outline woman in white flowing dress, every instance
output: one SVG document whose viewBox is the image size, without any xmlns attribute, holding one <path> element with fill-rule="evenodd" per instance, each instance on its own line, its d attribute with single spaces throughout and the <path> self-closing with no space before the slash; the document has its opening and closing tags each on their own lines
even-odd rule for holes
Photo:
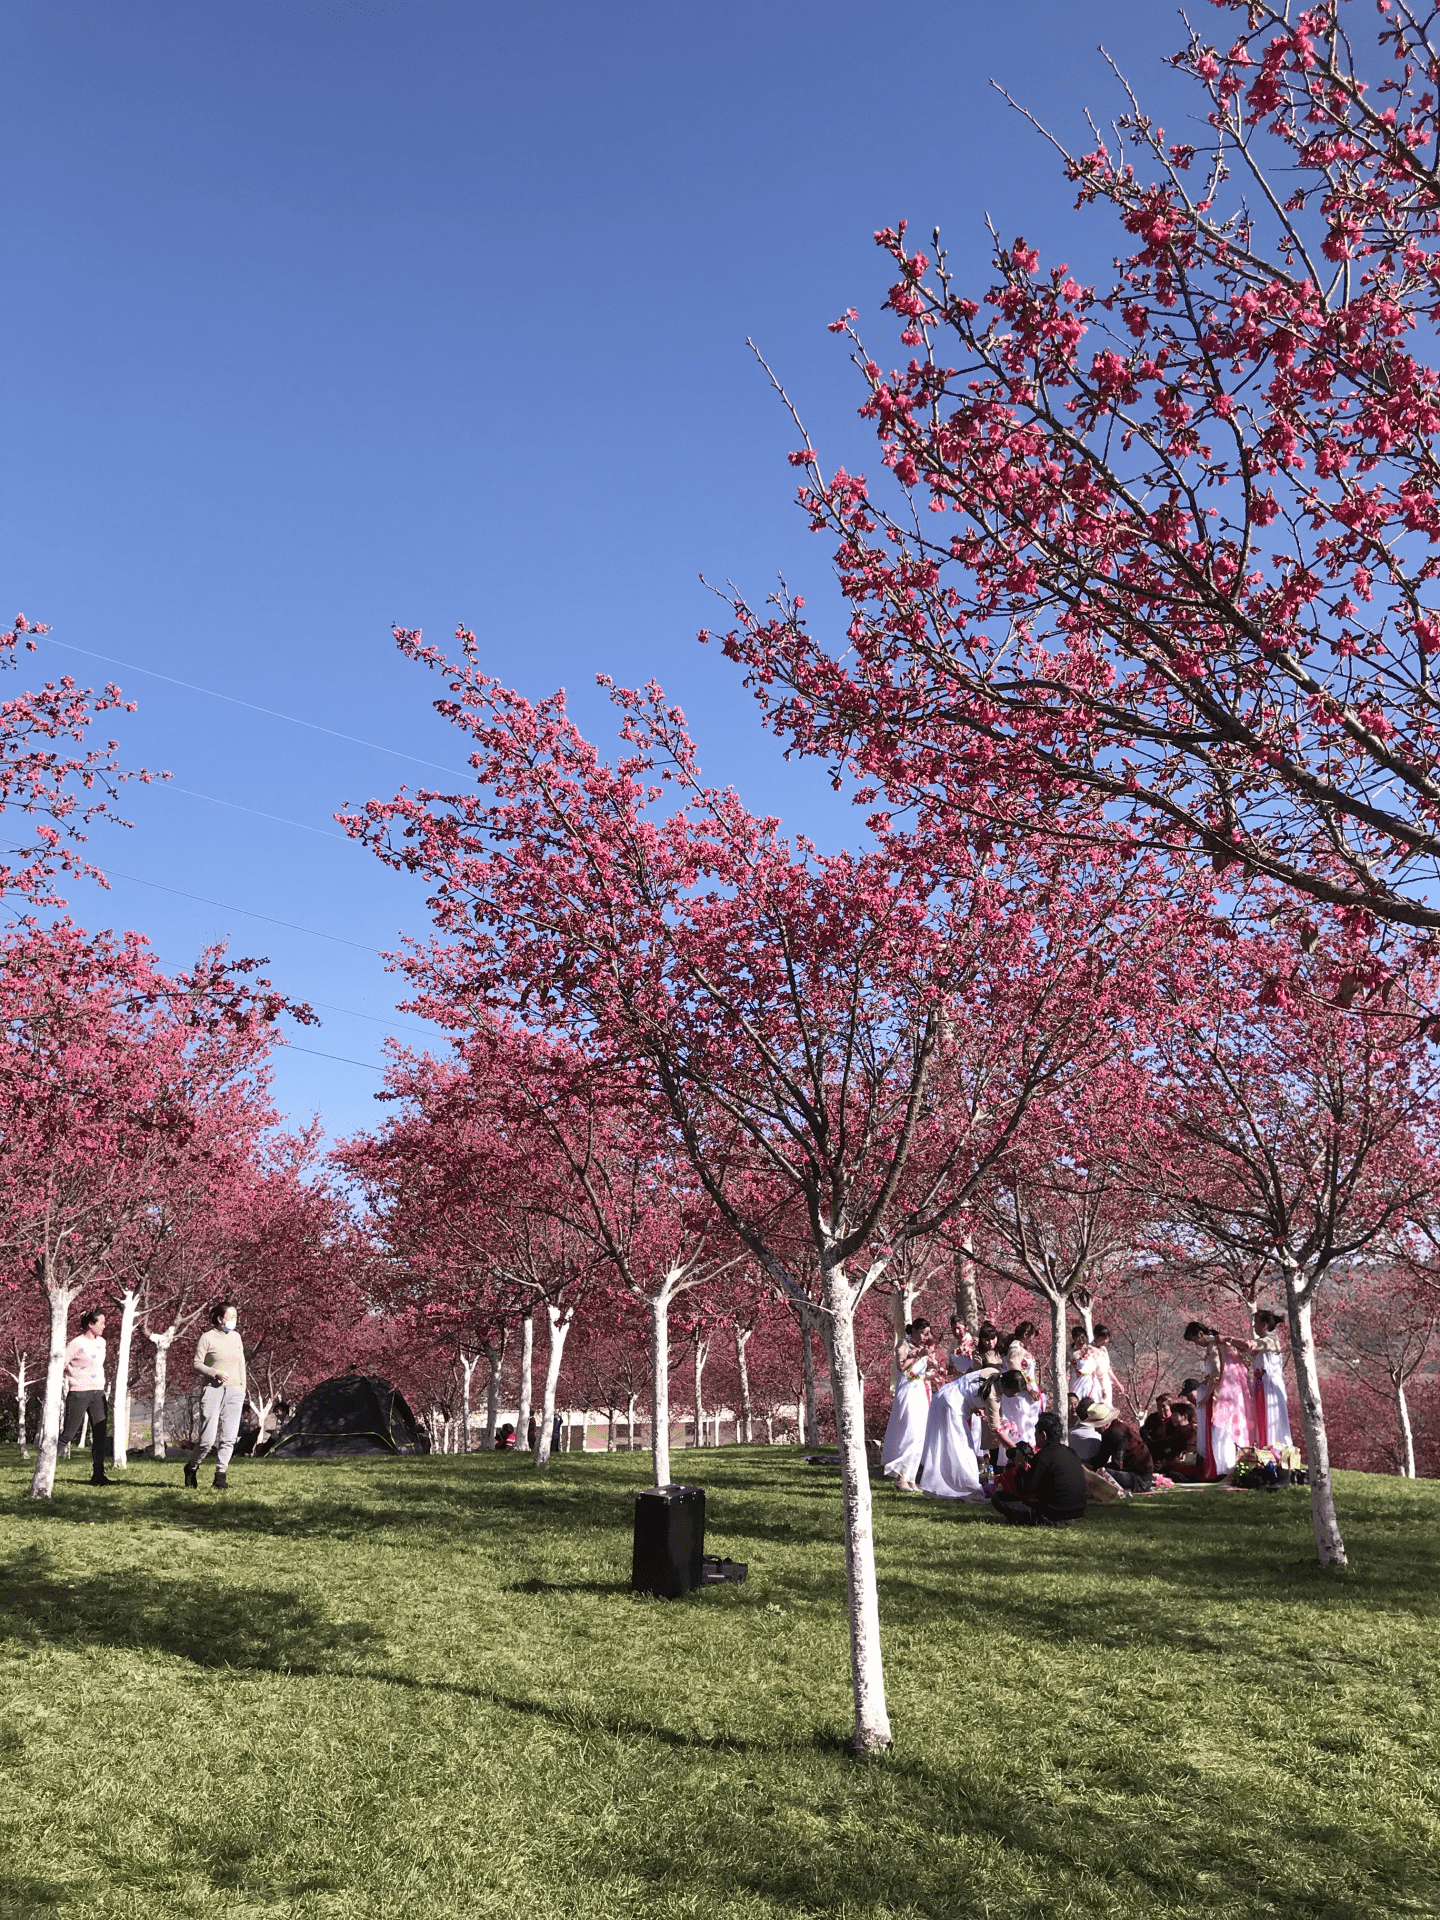
<svg viewBox="0 0 1440 1920">
<path fill-rule="evenodd" d="M 1074 1330 L 1072 1353 L 1072 1367 L 1069 1391 L 1079 1401 L 1089 1400 L 1098 1405 L 1117 1405 L 1116 1395 L 1122 1389 L 1114 1376 L 1108 1351 L 1109 1328 L 1097 1324 L 1088 1338 L 1082 1326 Z"/>
<path fill-rule="evenodd" d="M 972 1416 L 994 1402 L 995 1371 L 968 1371 L 939 1390 L 931 1401 L 919 1474 L 921 1491 L 930 1497 L 983 1503 L 987 1497 L 980 1483 L 980 1461 L 975 1448 L 971 1425 Z"/>
<path fill-rule="evenodd" d="M 1292 1446 L 1293 1440 L 1284 1370 L 1284 1358 L 1278 1331 L 1283 1323 L 1280 1315 L 1261 1308 L 1254 1314 L 1255 1340 L 1253 1359 L 1254 1405 L 1254 1445 L 1275 1448 Z"/>
<path fill-rule="evenodd" d="M 908 1326 L 903 1324 L 903 1303 L 897 1294 L 894 1375 L 894 1396 L 882 1447 L 882 1470 L 903 1491 L 917 1491 L 916 1478 L 924 1442 L 931 1395 L 930 1376 L 933 1352 L 933 1338 L 928 1320 L 917 1319 Z"/>
</svg>

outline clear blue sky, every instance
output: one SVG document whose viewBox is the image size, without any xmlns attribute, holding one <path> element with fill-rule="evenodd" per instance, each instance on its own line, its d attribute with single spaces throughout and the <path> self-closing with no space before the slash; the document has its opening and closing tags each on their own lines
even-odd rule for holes
<svg viewBox="0 0 1440 1920">
<path fill-rule="evenodd" d="M 172 789 L 130 790 L 134 833 L 101 832 L 93 850 L 107 868 L 355 941 L 320 940 L 124 879 L 71 895 L 81 923 L 143 928 L 173 966 L 216 937 L 269 957 L 284 990 L 336 1008 L 300 1044 L 375 1064 L 397 989 L 373 952 L 424 926 L 422 892 L 338 836 L 336 807 L 440 777 L 377 748 L 460 765 L 426 678 L 394 656 L 392 620 L 445 639 L 462 620 L 480 634 L 487 668 L 535 695 L 565 684 L 584 723 L 609 730 L 593 675 L 659 679 L 691 716 L 709 775 L 830 842 L 847 826 L 814 771 L 786 768 L 726 663 L 693 639 L 718 614 L 700 573 L 762 598 L 778 572 L 819 601 L 828 557 L 792 507 L 791 430 L 743 345 L 752 334 L 790 387 L 827 459 L 874 466 L 850 368 L 825 323 L 852 304 L 891 360 L 895 327 L 877 311 L 887 277 L 870 235 L 903 215 L 983 273 L 985 215 L 1096 273 L 1112 248 L 1095 214 L 1075 214 L 1051 153 L 988 87 L 992 76 L 1077 140 L 1087 104 L 1107 119 L 1119 102 L 1097 42 L 1163 107 L 1177 98 L 1160 58 L 1182 39 L 1177 15 L 1150 0 L 838 3 L 461 5 L 12 0 L 0 16 L 6 95 L 2 612 L 49 621 L 59 641 L 377 742 L 361 747 L 52 646 L 44 670 L 117 678 L 141 710 L 119 726 L 126 760 L 172 770 Z M 277 1077 L 283 1105 L 340 1133 L 375 1121 L 373 1071 L 287 1051 Z"/>
</svg>

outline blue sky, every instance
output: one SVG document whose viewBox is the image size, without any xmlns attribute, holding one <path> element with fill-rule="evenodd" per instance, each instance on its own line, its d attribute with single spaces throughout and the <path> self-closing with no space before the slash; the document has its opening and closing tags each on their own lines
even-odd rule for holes
<svg viewBox="0 0 1440 1920">
<path fill-rule="evenodd" d="M 12 3 L 0 15 L 10 109 L 3 194 L 7 260 L 0 610 L 53 624 L 43 670 L 117 679 L 141 710 L 119 726 L 124 758 L 174 773 L 172 787 L 128 790 L 134 832 L 101 831 L 93 845 L 114 886 L 71 894 L 81 923 L 143 928 L 173 966 L 214 938 L 269 957 L 279 986 L 320 1006 L 325 1026 L 280 1060 L 280 1103 L 341 1133 L 375 1122 L 375 1071 L 398 994 L 375 951 L 424 926 L 423 891 L 345 841 L 329 818 L 340 805 L 442 777 L 403 756 L 459 767 L 453 736 L 427 705 L 437 689 L 393 652 L 392 620 L 444 640 L 462 620 L 478 632 L 487 669 L 536 696 L 564 684 L 584 725 L 609 733 L 594 674 L 659 679 L 690 715 L 708 775 L 831 844 L 850 824 L 814 769 L 786 767 L 726 662 L 693 638 L 719 611 L 700 574 L 762 599 L 778 575 L 823 604 L 828 555 L 792 507 L 791 429 L 744 345 L 751 334 L 790 387 L 828 464 L 874 465 L 852 371 L 825 323 L 853 304 L 886 361 L 897 356 L 873 229 L 907 215 L 920 234 L 939 222 L 955 259 L 983 284 L 985 214 L 1098 277 L 1113 246 L 1099 217 L 1075 213 L 1051 152 L 988 86 L 992 76 L 1077 141 L 1086 105 L 1108 119 L 1120 102 L 1096 43 L 1164 110 L 1178 97 L 1160 58 L 1181 41 L 1178 16 L 1145 0 L 978 4 L 556 5 L 332 4 Z M 287 723 L 253 707 L 294 715 L 370 745 Z"/>
</svg>

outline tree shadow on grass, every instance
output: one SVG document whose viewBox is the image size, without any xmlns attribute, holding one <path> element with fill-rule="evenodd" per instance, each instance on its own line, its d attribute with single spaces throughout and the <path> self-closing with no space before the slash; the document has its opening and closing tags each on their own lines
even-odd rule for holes
<svg viewBox="0 0 1440 1920">
<path fill-rule="evenodd" d="M 242 1668 L 303 1675 L 348 1675 L 385 1640 L 382 1632 L 366 1622 L 333 1622 L 319 1607 L 286 1588 L 241 1588 L 188 1578 L 153 1580 L 126 1573 L 106 1573 L 68 1578 L 54 1571 L 45 1551 L 32 1548 L 0 1567 L 0 1610 L 13 1629 L 35 1637 L 167 1653 L 209 1668 Z"/>
</svg>

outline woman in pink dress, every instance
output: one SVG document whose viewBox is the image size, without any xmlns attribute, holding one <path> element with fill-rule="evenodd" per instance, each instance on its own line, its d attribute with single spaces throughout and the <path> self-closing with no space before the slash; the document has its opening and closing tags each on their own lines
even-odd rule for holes
<svg viewBox="0 0 1440 1920">
<path fill-rule="evenodd" d="M 1205 1350 L 1206 1379 L 1197 1399 L 1197 1444 L 1203 1478 L 1212 1480 L 1226 1477 L 1233 1469 L 1239 1450 L 1251 1444 L 1251 1420 L 1250 1343 L 1225 1336 L 1215 1329 L 1195 1320 L 1185 1327 L 1185 1341 Z"/>
<path fill-rule="evenodd" d="M 1290 1447 L 1293 1443 L 1284 1370 L 1284 1358 L 1278 1331 L 1283 1323 L 1281 1315 L 1261 1308 L 1254 1314 L 1255 1338 L 1253 1350 L 1254 1416 L 1254 1445 L 1272 1448 Z"/>
</svg>

